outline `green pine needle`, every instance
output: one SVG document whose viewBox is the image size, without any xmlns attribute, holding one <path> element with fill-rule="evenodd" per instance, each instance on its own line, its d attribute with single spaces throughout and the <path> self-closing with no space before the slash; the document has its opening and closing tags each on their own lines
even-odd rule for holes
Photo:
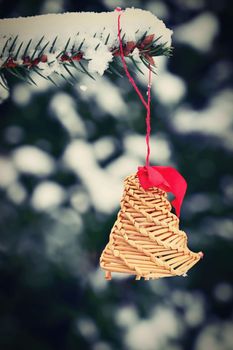
<svg viewBox="0 0 233 350">
<path fill-rule="evenodd" d="M 27 45 L 26 46 L 26 47 L 23 54 L 23 58 L 27 56 L 28 50 L 31 44 L 32 40 L 33 39 L 30 39 Z"/>
<path fill-rule="evenodd" d="M 86 74 L 91 78 L 94 80 L 96 79 L 88 72 L 88 71 L 85 67 L 83 63 L 80 61 L 78 62 L 81 67 Z"/>
<path fill-rule="evenodd" d="M 19 53 L 23 45 L 23 42 L 21 42 L 18 48 L 14 57 L 15 60 L 17 60 Z"/>
<path fill-rule="evenodd" d="M 49 52 L 52 53 L 54 47 L 58 37 L 57 35 L 52 43 L 52 44 L 50 48 Z"/>
<path fill-rule="evenodd" d="M 9 49 L 9 50 L 10 55 L 12 51 L 18 38 L 18 34 L 14 39 Z"/>
</svg>

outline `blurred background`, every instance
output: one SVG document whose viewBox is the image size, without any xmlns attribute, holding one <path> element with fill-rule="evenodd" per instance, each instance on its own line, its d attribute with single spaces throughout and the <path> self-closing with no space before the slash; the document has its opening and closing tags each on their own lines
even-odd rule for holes
<svg viewBox="0 0 233 350">
<path fill-rule="evenodd" d="M 152 153 L 151 160 L 154 165 L 168 165 L 176 167 L 188 181 L 188 188 L 181 214 L 181 228 L 187 232 L 191 251 L 205 251 L 204 259 L 188 272 L 188 276 L 150 281 L 140 281 L 113 274 L 113 280 L 108 283 L 99 267 L 99 257 L 106 244 L 119 207 L 124 177 L 136 171 L 138 165 L 143 165 L 145 157 L 145 111 L 126 78 L 103 76 L 94 81 L 83 75 L 74 87 L 61 83 L 58 89 L 43 80 L 36 89 L 12 78 L 10 82 L 11 95 L 0 106 L 0 228 L 0 349 L 5 350 L 67 350 L 80 349 L 105 350 L 231 350 L 233 346 L 232 304 L 233 300 L 232 271 L 233 222 L 232 218 L 233 176 L 232 171 L 233 127 L 232 52 L 231 46 L 233 14 L 230 1 L 199 0 L 127 1 L 99 0 L 95 1 L 49 0 L 32 1 L 26 0 L 8 1 L 0 0 L 1 18 L 71 11 L 110 11 L 116 6 L 127 7 L 132 6 L 150 10 L 174 30 L 173 43 L 175 50 L 171 59 L 156 58 L 158 76 L 154 76 L 152 110 Z M 145 91 L 145 79 L 138 75 L 138 84 Z"/>
</svg>

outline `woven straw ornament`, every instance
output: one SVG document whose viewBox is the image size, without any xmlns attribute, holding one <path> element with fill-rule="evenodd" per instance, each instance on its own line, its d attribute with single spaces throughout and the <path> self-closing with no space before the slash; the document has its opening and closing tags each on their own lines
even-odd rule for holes
<svg viewBox="0 0 233 350">
<path fill-rule="evenodd" d="M 110 280 L 112 272 L 136 275 L 136 280 L 140 280 L 142 276 L 146 280 L 174 276 L 186 275 L 187 271 L 203 257 L 203 252 L 195 253 L 189 250 L 187 246 L 187 236 L 185 232 L 179 229 L 179 220 L 177 216 L 171 212 L 171 205 L 167 198 L 167 193 L 159 188 L 154 187 L 146 191 L 142 188 L 136 174 L 127 177 L 124 182 L 124 191 L 121 203 L 121 208 L 118 214 L 117 219 L 110 233 L 109 242 L 106 246 L 100 258 L 100 266 L 105 272 L 106 279 Z"/>
</svg>

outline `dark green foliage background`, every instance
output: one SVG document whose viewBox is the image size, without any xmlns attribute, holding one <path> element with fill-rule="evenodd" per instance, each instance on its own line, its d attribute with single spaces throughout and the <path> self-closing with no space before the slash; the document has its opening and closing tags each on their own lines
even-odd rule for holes
<svg viewBox="0 0 233 350">
<path fill-rule="evenodd" d="M 59 349 L 63 350 L 84 349 L 105 350 L 107 345 L 113 350 L 127 349 L 124 339 L 126 329 L 117 323 L 115 316 L 120 308 L 127 306 L 135 307 L 141 320 L 148 320 L 152 309 L 158 305 L 170 308 L 182 322 L 183 332 L 178 338 L 168 340 L 164 348 L 155 343 L 154 349 L 167 349 L 202 350 L 198 344 L 199 335 L 214 324 L 218 326 L 219 334 L 212 334 L 216 346 L 215 350 L 226 350 L 233 346 L 233 341 L 224 339 L 225 325 L 232 327 L 232 296 L 224 300 L 216 299 L 215 289 L 220 283 L 230 287 L 232 280 L 232 237 L 224 235 L 225 223 L 232 216 L 232 204 L 224 195 L 222 188 L 223 179 L 227 176 L 232 180 L 232 154 L 216 137 L 196 132 L 189 134 L 177 134 L 171 122 L 175 110 L 154 99 L 152 130 L 165 133 L 172 146 L 172 157 L 180 171 L 188 181 L 187 199 L 194 194 L 203 193 L 208 195 L 211 200 L 211 207 L 192 215 L 185 215 L 185 201 L 181 225 L 189 234 L 189 240 L 192 251 L 205 251 L 205 258 L 189 274 L 189 278 L 175 278 L 162 281 L 136 282 L 130 278 L 125 280 L 114 279 L 103 289 L 95 289 L 90 281 L 90 277 L 98 266 L 99 256 L 105 244 L 116 214 L 106 215 L 98 213 L 93 207 L 83 215 L 83 232 L 75 240 L 75 245 L 67 247 L 56 260 L 51 260 L 46 249 L 46 233 L 57 225 L 54 218 L 46 213 L 34 211 L 28 199 L 18 206 L 9 200 L 4 190 L 1 190 L 0 209 L 0 349 L 5 350 L 44 350 Z M 181 103 L 187 104 L 197 111 L 202 111 L 214 95 L 229 87 L 232 82 L 231 60 L 232 56 L 231 45 L 232 14 L 231 3 L 224 0 L 218 1 L 204 0 L 202 9 L 192 9 L 187 2 L 165 0 L 169 13 L 167 26 L 173 28 L 190 20 L 205 10 L 212 12 L 219 20 L 219 31 L 212 48 L 203 53 L 190 46 L 175 42 L 175 51 L 167 66 L 170 71 L 184 80 L 188 91 Z M 39 140 L 45 140 L 49 146 L 49 152 L 58 164 L 65 147 L 69 142 L 69 136 L 57 121 L 51 117 L 47 107 L 56 90 L 35 94 L 30 103 L 23 107 L 15 104 L 11 97 L 0 106 L 0 153 L 7 157 L 11 151 L 22 145 L 38 145 Z M 106 135 L 112 136 L 117 143 L 115 158 L 124 152 L 122 141 L 129 131 L 144 135 L 145 130 L 143 108 L 138 118 L 119 121 L 106 113 L 100 118 L 95 118 L 95 111 L 88 102 L 79 101 L 79 110 L 85 122 L 91 121 L 96 128 L 88 138 L 90 143 Z M 178 291 L 187 293 L 191 296 L 199 295 L 204 301 L 204 319 L 192 328 L 185 320 L 186 305 L 173 303 L 172 294 Z M 0 4 L 1 18 L 40 14 L 44 1 L 9 1 L 1 0 Z M 64 1 L 63 11 L 109 11 L 102 1 L 70 1 Z M 77 184 L 77 180 L 71 172 L 58 166 L 55 174 L 49 178 L 67 188 Z M 19 125 L 24 131 L 24 137 L 20 144 L 8 144 L 4 131 L 11 125 Z M 91 320 L 96 325 L 97 333 L 85 335 L 76 324 L 83 319 Z M 29 196 L 40 179 L 32 176 L 21 175 L 20 180 L 27 189 Z M 222 80 L 217 79 L 215 68 L 220 61 L 228 64 L 228 72 Z M 125 6 L 145 7 L 150 1 L 126 1 Z M 124 93 L 124 101 L 133 103 L 137 99 L 135 92 Z M 214 218 L 217 226 L 213 233 L 208 230 L 208 218 Z M 207 162 L 212 165 L 204 178 L 201 169 Z M 64 90 L 74 97 L 74 92 L 70 86 L 61 86 Z M 10 85 L 12 89 L 18 82 L 12 79 Z M 70 228 L 63 225 L 64 236 Z M 70 206 L 68 201 L 63 204 L 64 209 Z M 123 83 L 114 78 L 116 86 Z M 221 114 L 218 121 L 221 125 Z"/>
</svg>

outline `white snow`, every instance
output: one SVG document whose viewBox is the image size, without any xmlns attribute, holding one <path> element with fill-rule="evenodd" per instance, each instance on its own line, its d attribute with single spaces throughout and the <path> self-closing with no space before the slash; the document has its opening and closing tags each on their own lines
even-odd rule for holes
<svg viewBox="0 0 233 350">
<path fill-rule="evenodd" d="M 117 324 L 121 327 L 128 328 L 129 326 L 131 327 L 136 324 L 139 320 L 137 309 L 136 310 L 135 306 L 130 306 L 124 306 L 117 309 L 115 315 L 115 319 Z"/>
<path fill-rule="evenodd" d="M 202 328 L 197 338 L 196 344 L 195 345 L 195 349 L 198 350 L 208 349 L 215 350 L 224 350 L 230 349 L 232 348 L 233 340 L 233 335 L 232 331 L 233 323 L 232 321 L 218 320 L 212 320 L 212 322 L 203 327 Z"/>
<path fill-rule="evenodd" d="M 212 14 L 208 12 L 205 12 L 190 21 L 177 27 L 175 32 L 174 39 L 180 42 L 185 43 L 192 46 L 196 49 L 201 51 L 206 52 L 211 48 L 214 40 L 218 32 L 219 28 L 219 24 L 217 18 Z"/>
<path fill-rule="evenodd" d="M 32 201 L 32 205 L 35 209 L 40 210 L 46 210 L 46 209 L 58 206 L 64 201 L 66 196 L 65 192 L 61 186 L 51 181 L 45 181 L 41 183 L 34 189 L 34 190 L 31 201 Z"/>
<path fill-rule="evenodd" d="M 53 96 L 50 102 L 49 108 L 53 114 L 67 131 L 71 137 L 86 137 L 86 129 L 82 117 L 78 112 L 74 99 L 66 93 L 58 93 Z"/>
<path fill-rule="evenodd" d="M 160 101 L 165 104 L 169 105 L 173 105 L 178 103 L 184 96 L 186 92 L 186 87 L 184 81 L 179 77 L 175 75 L 165 71 L 163 71 L 162 74 L 157 76 L 156 79 L 156 83 L 152 86 L 153 91 Z"/>
<path fill-rule="evenodd" d="M 87 212 L 90 208 L 91 203 L 88 195 L 81 187 L 82 186 L 77 186 L 76 189 L 72 189 L 72 192 L 70 196 L 70 201 L 71 205 L 75 210 L 77 212 L 81 214 L 83 214 Z"/>
<path fill-rule="evenodd" d="M 114 46 L 119 46 L 117 34 L 117 21 L 118 11 L 97 13 L 91 12 L 76 12 L 57 14 L 50 14 L 38 16 L 0 19 L 0 52 L 5 44 L 7 39 L 10 39 L 7 45 L 1 61 L 8 57 L 10 48 L 15 37 L 18 35 L 16 44 L 11 50 L 12 56 L 16 51 L 20 43 L 23 42 L 21 50 L 18 56 L 19 63 L 26 46 L 31 38 L 32 40 L 29 49 L 29 55 L 33 54 L 37 43 L 43 36 L 43 39 L 37 48 L 34 57 L 37 57 L 41 49 L 48 43 L 47 47 L 44 50 L 44 54 L 48 55 L 48 63 L 39 63 L 39 68 L 43 70 L 43 74 L 48 75 L 55 71 L 59 72 L 60 61 L 56 57 L 59 52 L 64 49 L 69 39 L 70 40 L 66 50 L 68 54 L 72 48 L 77 51 L 83 41 L 83 44 L 81 48 L 84 58 L 89 59 L 88 64 L 88 70 L 93 73 L 98 73 L 102 75 L 114 57 L 110 51 Z M 154 34 L 156 39 L 161 36 L 157 43 L 165 43 L 168 48 L 171 44 L 171 39 L 172 31 L 165 26 L 165 24 L 149 11 L 132 8 L 128 8 L 122 12 L 121 21 L 121 26 L 125 41 L 137 41 L 146 31 L 148 36 L 150 34 Z M 51 51 L 51 44 L 57 36 L 56 43 Z M 108 43 L 105 42 L 108 37 Z"/>
<path fill-rule="evenodd" d="M 214 296 L 218 301 L 223 302 L 230 302 L 233 297 L 233 289 L 231 285 L 226 282 L 220 282 L 222 283 L 218 283 L 216 287 L 214 289 L 214 293 L 213 291 Z"/>
<path fill-rule="evenodd" d="M 80 87 L 79 85 L 80 90 L 85 92 L 88 88 L 86 85 L 81 84 Z"/>
<path fill-rule="evenodd" d="M 201 134 L 205 134 L 217 137 L 221 140 L 223 145 L 227 148 L 232 150 L 233 146 L 232 138 L 233 134 L 232 129 L 233 122 L 232 121 L 233 106 L 232 105 L 233 93 L 233 89 L 225 89 L 211 99 L 208 106 L 204 110 L 198 111 L 193 111 L 190 106 L 181 107 L 176 111 L 172 120 L 173 127 L 179 132 L 185 134 L 196 132 Z"/>
<path fill-rule="evenodd" d="M 85 93 L 80 95 L 80 91 L 77 92 L 83 100 L 86 101 L 94 100 L 101 111 L 101 115 L 103 111 L 119 119 L 125 118 L 127 111 L 127 105 L 123 99 L 121 92 L 106 76 L 102 77 L 97 76 L 96 81 L 93 80 L 84 74 L 80 79 L 86 87 Z M 79 90 L 80 88 L 78 85 L 77 87 Z M 96 115 L 98 113 L 98 109 L 97 111 Z"/>
<path fill-rule="evenodd" d="M 120 179 L 122 180 L 127 176 L 136 172 L 139 165 L 139 160 L 137 157 L 126 152 L 121 156 L 120 156 L 113 161 L 106 167 L 107 173 L 111 175 L 111 177 L 115 177 Z"/>
<path fill-rule="evenodd" d="M 90 196 L 93 205 L 99 212 L 109 213 L 116 209 L 119 205 L 119 202 L 122 191 L 122 182 L 123 178 L 120 178 L 116 175 L 110 175 L 107 169 L 102 169 L 98 164 L 92 146 L 83 140 L 74 140 L 69 144 L 65 150 L 63 158 L 65 165 L 81 178 L 82 182 Z"/>
<path fill-rule="evenodd" d="M 170 160 L 171 152 L 170 145 L 167 139 L 163 136 L 158 134 L 155 136 L 152 135 L 150 139 L 151 153 L 151 161 L 155 160 L 158 164 L 168 164 L 172 161 Z M 146 145 L 145 136 L 140 135 L 136 134 L 132 134 L 125 137 L 124 142 L 125 149 L 128 154 L 135 156 L 139 158 L 139 163 L 143 163 L 145 161 L 146 153 Z"/>
<path fill-rule="evenodd" d="M 13 152 L 12 157 L 13 162 L 18 171 L 25 173 L 32 174 L 36 176 L 44 176 L 52 173 L 54 169 L 54 160 L 50 155 L 45 152 L 34 146 L 23 146 L 18 148 Z"/>
<path fill-rule="evenodd" d="M 101 49 L 96 50 L 93 48 L 88 48 L 85 53 L 84 57 L 90 60 L 88 64 L 88 69 L 90 73 L 94 73 L 96 72 L 100 74 L 101 75 L 103 75 L 105 70 L 108 68 L 110 62 L 112 61 L 113 57 L 111 53 L 107 48 L 103 46 Z"/>
<path fill-rule="evenodd" d="M 27 195 L 25 188 L 24 188 L 20 182 L 16 181 L 7 188 L 7 195 L 10 200 L 14 203 L 18 205 L 22 203 L 25 199 Z"/>
<path fill-rule="evenodd" d="M 173 310 L 165 307 L 160 306 L 155 308 L 151 313 L 151 317 L 140 320 L 130 326 L 125 334 L 124 341 L 127 349 L 132 350 L 153 350 L 166 349 L 170 348 L 170 344 L 171 338 L 174 342 L 177 337 L 179 337 L 181 332 L 180 321 L 179 319 Z"/>
<path fill-rule="evenodd" d="M 98 161 L 102 161 L 106 159 L 112 155 L 115 149 L 114 140 L 113 138 L 109 136 L 106 136 L 99 139 L 93 143 L 93 148 L 96 158 Z"/>
<path fill-rule="evenodd" d="M 0 156 L 0 188 L 5 188 L 11 185 L 17 178 L 17 171 L 11 161 L 7 158 L 3 156 Z"/>
<path fill-rule="evenodd" d="M 16 84 L 12 90 L 12 98 L 15 103 L 19 105 L 24 106 L 28 104 L 31 98 L 31 90 L 29 85 L 25 83 L 19 83 L 21 84 Z"/>
</svg>

